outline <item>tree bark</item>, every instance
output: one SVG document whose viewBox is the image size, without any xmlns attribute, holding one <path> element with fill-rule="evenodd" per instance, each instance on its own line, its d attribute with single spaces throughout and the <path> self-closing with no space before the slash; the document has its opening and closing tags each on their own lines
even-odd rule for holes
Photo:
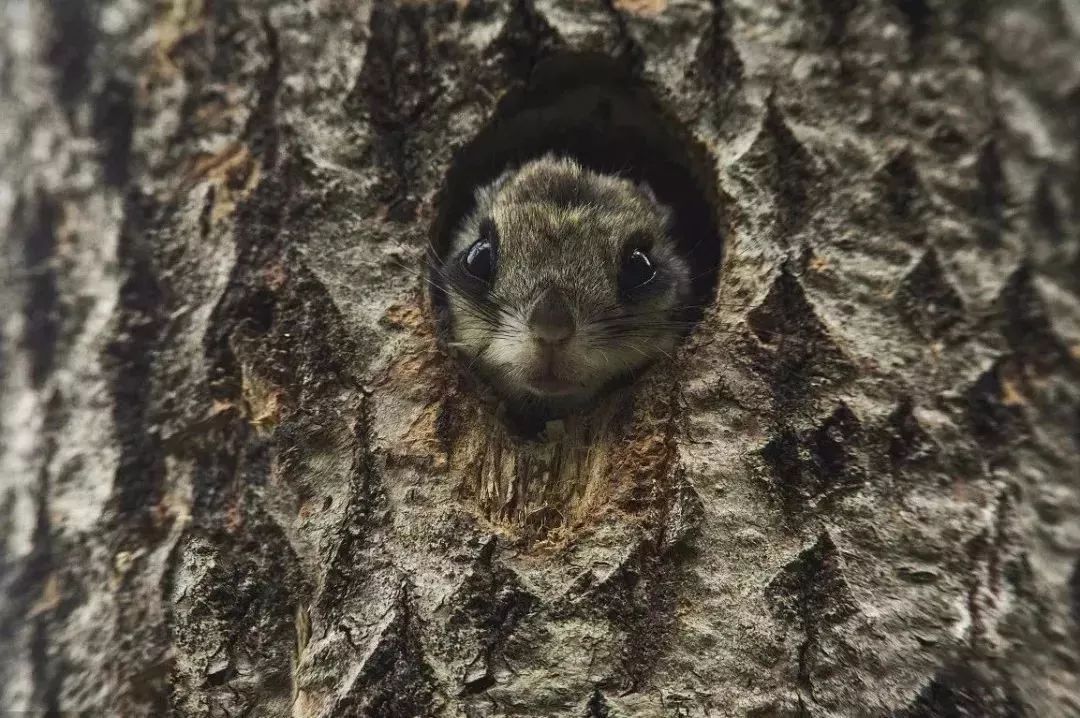
<svg viewBox="0 0 1080 718">
<path fill-rule="evenodd" d="M 34 714 L 378 716 L 1080 716 L 1080 5 L 1074 0 L 775 0 L 439 0 L 408 2 L 346 0 L 6 0 L 0 4 L 0 214 L 4 238 L 0 348 L 1 706 Z M 592 425 L 587 456 L 513 438 L 438 347 L 423 276 L 425 250 L 451 160 L 543 59 L 572 50 L 602 51 L 629 65 L 710 153 L 730 230 L 715 301 L 677 357 L 638 383 L 629 421 Z"/>
</svg>

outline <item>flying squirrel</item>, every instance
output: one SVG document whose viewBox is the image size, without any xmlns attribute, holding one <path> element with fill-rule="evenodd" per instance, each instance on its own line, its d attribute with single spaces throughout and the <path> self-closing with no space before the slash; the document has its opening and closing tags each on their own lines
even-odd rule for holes
<svg viewBox="0 0 1080 718">
<path fill-rule="evenodd" d="M 661 358 L 668 357 L 687 331 L 686 307 L 691 295 L 691 268 L 671 234 L 672 214 L 646 184 L 588 169 L 571 158 L 546 155 L 503 172 L 495 181 L 476 189 L 474 207 L 453 233 L 449 251 L 434 269 L 446 294 L 449 324 L 448 345 L 508 406 L 556 417 L 586 409 L 608 391 L 627 382 Z"/>
</svg>

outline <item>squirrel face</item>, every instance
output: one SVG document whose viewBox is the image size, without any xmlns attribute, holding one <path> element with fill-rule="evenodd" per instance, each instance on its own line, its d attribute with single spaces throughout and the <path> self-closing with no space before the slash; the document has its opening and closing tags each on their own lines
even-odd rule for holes
<svg viewBox="0 0 1080 718">
<path fill-rule="evenodd" d="M 450 323 L 450 345 L 506 401 L 558 414 L 581 409 L 610 386 L 628 378 L 673 350 L 686 328 L 683 313 L 690 291 L 689 267 L 671 238 L 669 210 L 658 202 L 650 190 L 627 179 L 596 173 L 571 160 L 545 156 L 512 170 L 477 191 L 475 208 L 455 234 L 448 258 L 437 269 L 447 293 Z"/>
</svg>

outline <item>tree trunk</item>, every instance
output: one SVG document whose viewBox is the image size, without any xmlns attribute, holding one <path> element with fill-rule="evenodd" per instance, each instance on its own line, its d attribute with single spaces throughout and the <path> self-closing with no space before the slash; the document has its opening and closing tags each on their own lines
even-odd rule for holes
<svg viewBox="0 0 1080 718">
<path fill-rule="evenodd" d="M 0 525 L 2 529 L 0 706 L 33 714 L 383 716 L 1080 716 L 1080 4 L 1073 0 L 775 0 L 438 0 L 406 2 L 347 0 L 6 0 L 0 4 L 0 214 L 4 243 L 0 353 Z M 437 346 L 423 272 L 425 249 L 450 161 L 541 60 L 572 50 L 604 51 L 626 63 L 709 152 L 730 230 L 714 302 L 676 358 L 638 383 L 631 420 L 590 428 L 588 455 L 567 461 L 564 444 L 516 440 Z"/>
</svg>

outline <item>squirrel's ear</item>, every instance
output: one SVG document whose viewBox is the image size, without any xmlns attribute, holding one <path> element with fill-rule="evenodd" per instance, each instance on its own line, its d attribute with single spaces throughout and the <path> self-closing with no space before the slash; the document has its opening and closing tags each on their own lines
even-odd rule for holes
<svg viewBox="0 0 1080 718">
<path fill-rule="evenodd" d="M 643 181 L 637 183 L 638 190 L 652 203 L 659 206 L 661 204 L 652 189 L 650 185 Z"/>
<path fill-rule="evenodd" d="M 670 226 L 673 215 L 672 208 L 661 202 L 652 189 L 646 182 L 640 180 L 637 184 L 638 190 L 645 196 L 647 200 L 657 208 L 663 215 L 666 223 Z"/>
<path fill-rule="evenodd" d="M 512 168 L 504 171 L 495 179 L 489 183 L 478 187 L 475 193 L 476 206 L 481 214 L 485 214 L 489 212 L 497 194 L 503 187 L 513 176 L 516 170 Z"/>
<path fill-rule="evenodd" d="M 500 189 L 512 178 L 519 168 L 515 167 L 504 170 L 490 185 L 490 186 L 493 191 L 497 191 Z"/>
</svg>

